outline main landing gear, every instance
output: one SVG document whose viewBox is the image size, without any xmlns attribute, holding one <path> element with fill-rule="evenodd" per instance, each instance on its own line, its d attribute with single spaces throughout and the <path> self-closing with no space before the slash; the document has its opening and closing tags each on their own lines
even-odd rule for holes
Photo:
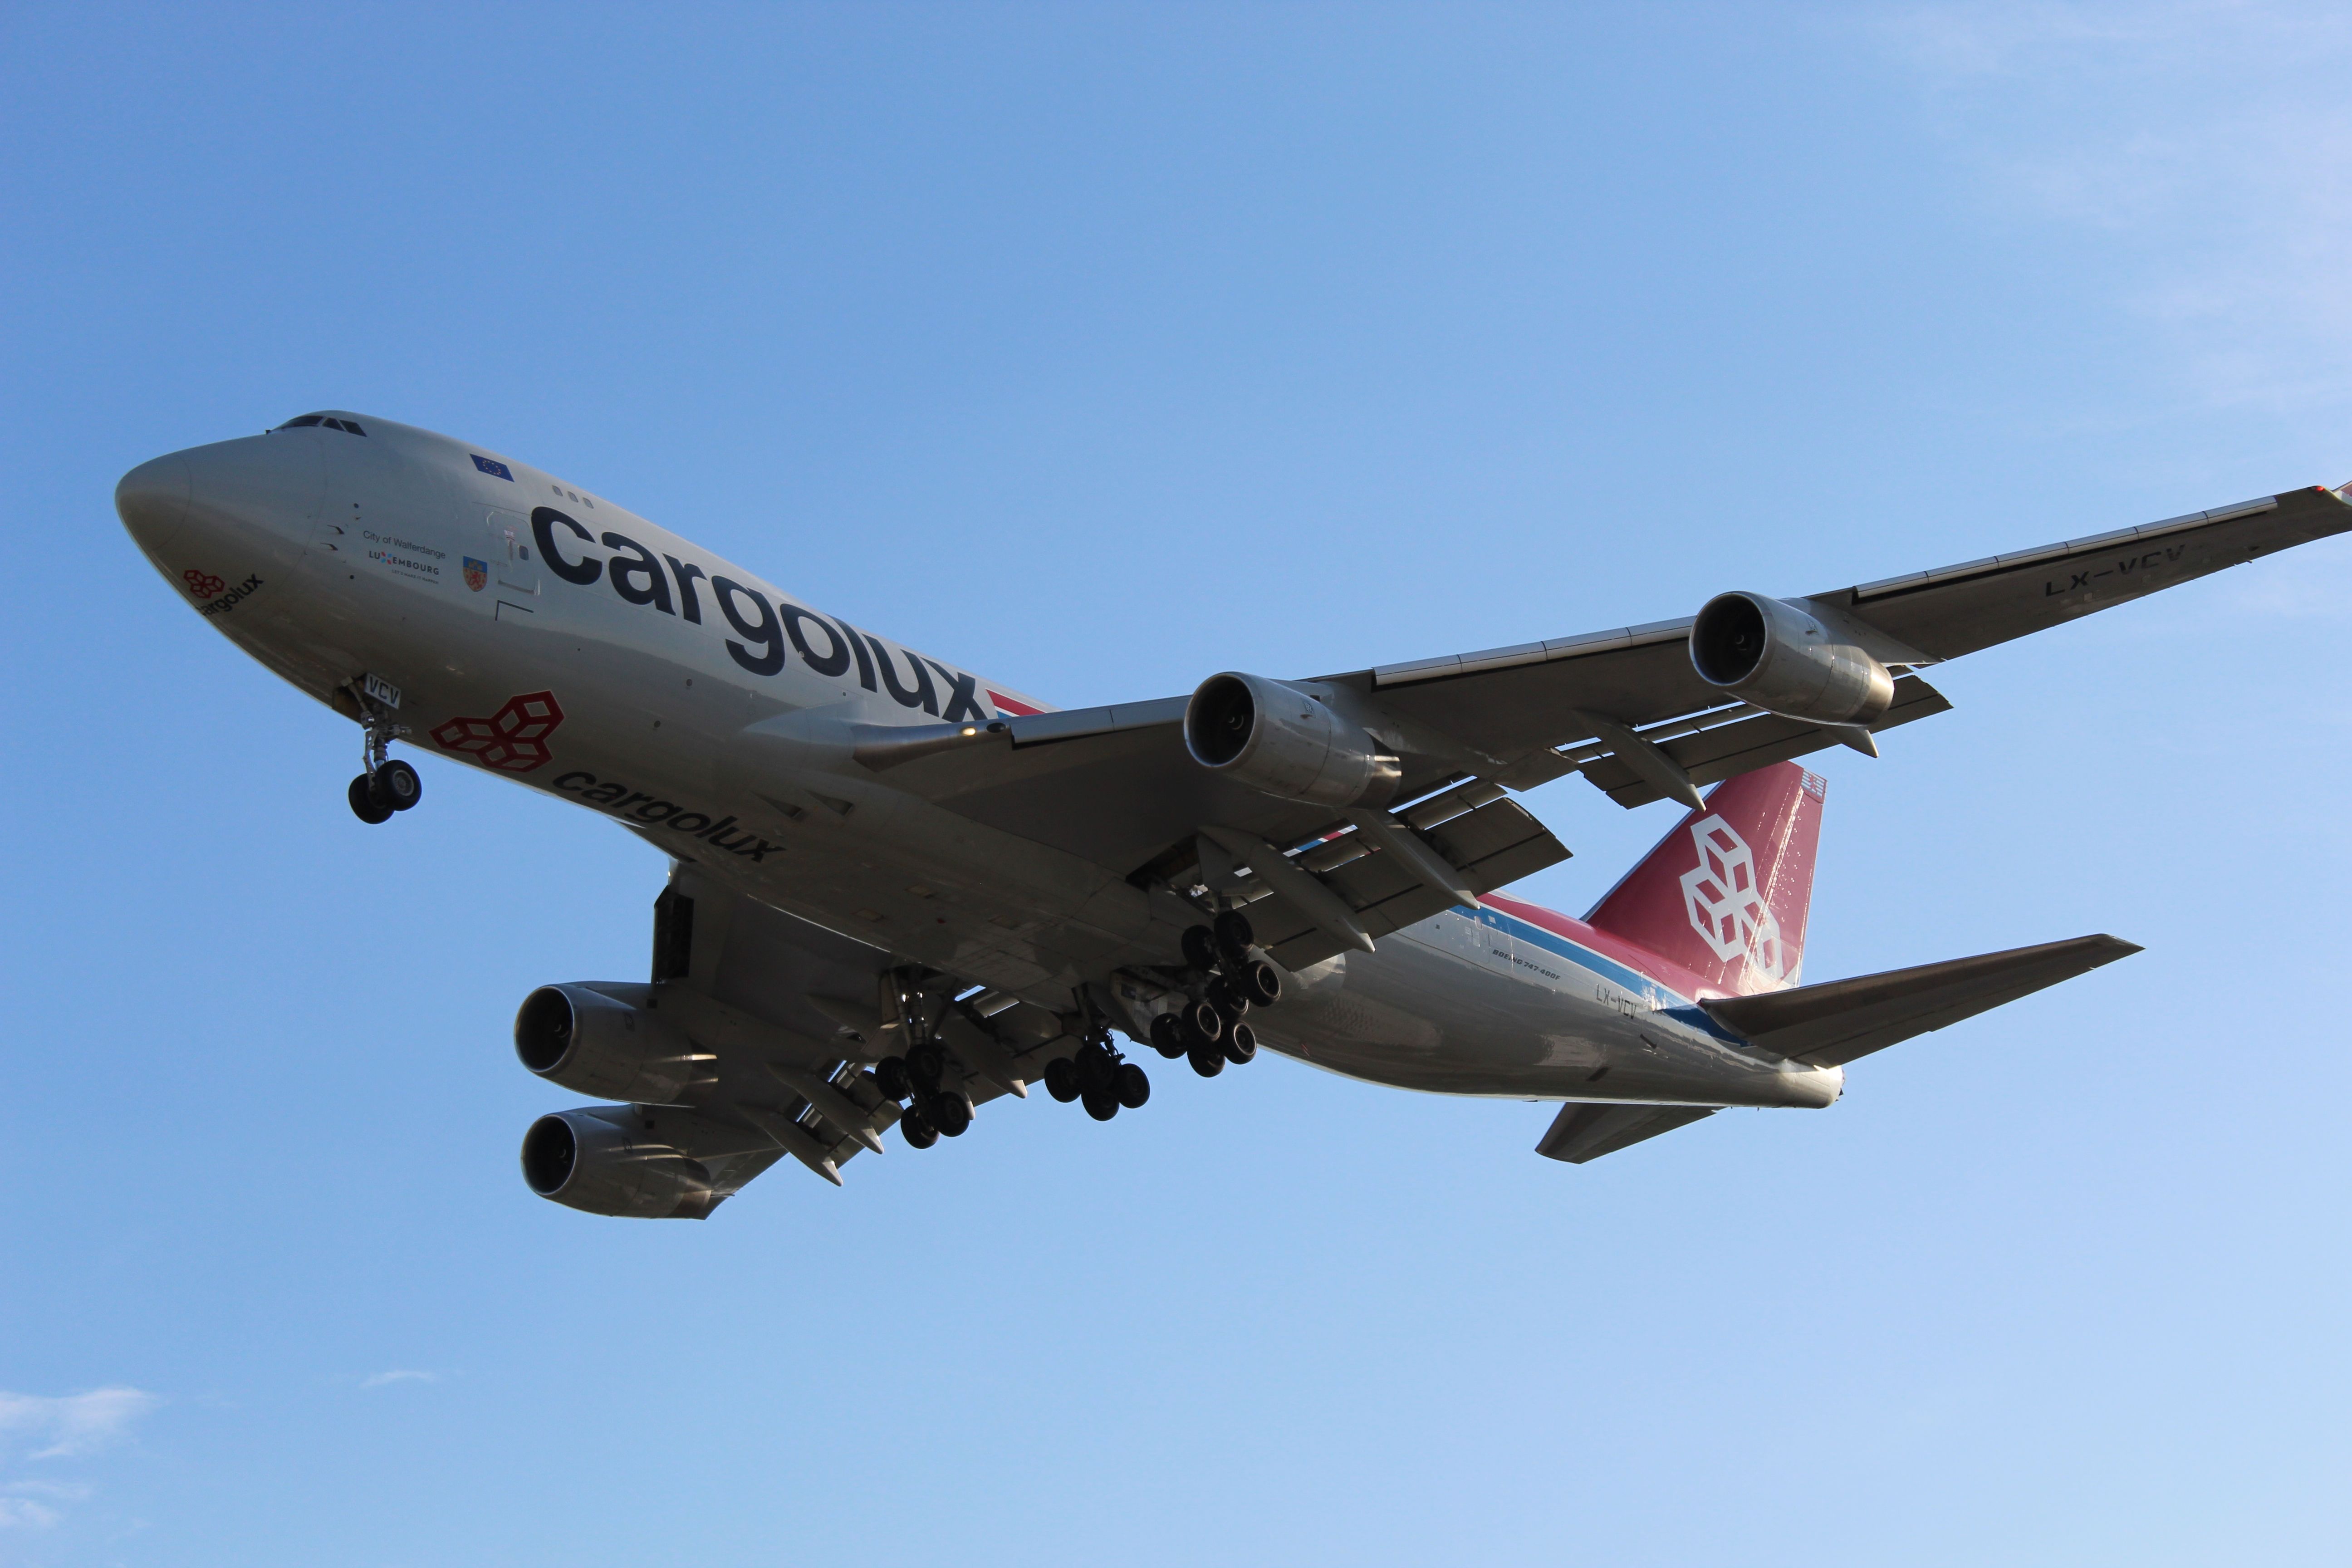
<svg viewBox="0 0 2352 1568">
<path fill-rule="evenodd" d="M 928 1150 L 941 1137 L 961 1137 L 973 1122 L 973 1104 L 961 1087 L 964 1076 L 934 1035 L 937 1020 L 931 1014 L 929 998 L 903 979 L 898 980 L 896 1010 L 906 1047 L 902 1054 L 881 1058 L 874 1068 L 874 1080 L 887 1098 L 908 1102 L 897 1123 L 909 1147 Z"/>
<path fill-rule="evenodd" d="M 1097 1024 L 1074 1057 L 1048 1061 L 1044 1075 L 1048 1092 L 1059 1102 L 1080 1101 L 1091 1118 L 1106 1122 L 1122 1109 L 1138 1110 L 1147 1103 L 1150 1093 L 1150 1079 L 1139 1065 L 1123 1060 L 1111 1044 L 1108 1031 Z"/>
<path fill-rule="evenodd" d="M 387 759 L 388 747 L 392 738 L 407 732 L 407 727 L 392 723 L 369 696 L 354 692 L 362 712 L 363 733 L 363 770 L 347 787 L 347 800 L 354 815 L 364 823 L 380 826 L 395 813 L 411 809 L 422 799 L 422 780 L 414 768 L 405 762 Z"/>
<path fill-rule="evenodd" d="M 1184 955 L 1190 967 L 1211 974 L 1199 998 L 1155 1018 L 1150 1028 L 1150 1042 L 1164 1058 L 1186 1058 L 1197 1075 L 1214 1077 L 1228 1064 L 1244 1065 L 1255 1058 L 1257 1047 L 1254 1029 L 1244 1018 L 1253 1006 L 1273 1006 L 1281 997 L 1281 973 L 1271 963 L 1249 956 L 1254 933 L 1246 918 L 1237 910 L 1220 912 L 1213 925 L 1189 928 L 1182 938 Z"/>
<path fill-rule="evenodd" d="M 875 1079 L 884 1094 L 895 1100 L 912 1101 L 900 1115 L 898 1125 L 909 1146 L 919 1149 L 931 1148 L 940 1136 L 960 1137 L 971 1124 L 974 1108 L 959 1085 L 950 1085 L 946 1052 L 935 1040 L 918 1040 L 902 1055 L 884 1058 L 875 1066 Z"/>
</svg>

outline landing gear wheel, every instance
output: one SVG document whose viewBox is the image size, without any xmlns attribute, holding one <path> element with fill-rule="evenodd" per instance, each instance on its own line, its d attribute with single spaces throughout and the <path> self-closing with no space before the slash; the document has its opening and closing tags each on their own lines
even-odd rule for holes
<svg viewBox="0 0 2352 1568">
<path fill-rule="evenodd" d="M 1076 1100 L 1082 1092 L 1073 1062 L 1068 1058 L 1055 1058 L 1046 1063 L 1044 1071 L 1044 1080 L 1048 1092 L 1056 1101 L 1066 1103 Z"/>
<path fill-rule="evenodd" d="M 1278 1003 L 1282 994 L 1281 973 L 1273 963 L 1259 959 L 1243 966 L 1236 983 L 1237 992 L 1257 1005 L 1270 1007 Z"/>
<path fill-rule="evenodd" d="M 1182 1025 L 1195 1040 L 1215 1041 L 1223 1031 L 1223 1019 L 1214 1006 L 1205 1001 L 1187 1004 L 1178 1015 Z"/>
<path fill-rule="evenodd" d="M 1257 1051 L 1257 1044 L 1253 1028 L 1247 1023 L 1236 1023 L 1221 1042 L 1223 1054 L 1226 1060 L 1235 1065 L 1245 1065 L 1253 1060 Z"/>
<path fill-rule="evenodd" d="M 911 1108 L 902 1114 L 898 1121 L 899 1131 L 909 1146 L 918 1149 L 928 1149 L 937 1142 L 939 1133 L 919 1107 Z"/>
<path fill-rule="evenodd" d="M 1186 964 L 1194 969 L 1207 971 L 1216 968 L 1220 956 L 1219 947 L 1213 931 L 1208 926 L 1195 926 L 1186 929 L 1181 937 L 1181 949 Z"/>
<path fill-rule="evenodd" d="M 391 761 L 377 767 L 374 781 L 376 796 L 396 812 L 411 809 L 422 800 L 422 780 L 411 765 L 402 761 Z"/>
<path fill-rule="evenodd" d="M 907 1053 L 905 1060 L 911 1081 L 919 1088 L 925 1090 L 936 1090 L 940 1083 L 945 1066 L 945 1054 L 935 1043 L 924 1042 L 912 1047 Z"/>
<path fill-rule="evenodd" d="M 1118 1069 L 1115 1094 L 1118 1104 L 1129 1110 L 1138 1110 L 1147 1103 L 1151 1091 L 1148 1076 L 1139 1065 L 1130 1062 L 1121 1064 Z"/>
<path fill-rule="evenodd" d="M 1087 1090 L 1082 1097 L 1082 1102 L 1088 1115 L 1099 1121 L 1108 1121 L 1117 1115 L 1120 1102 L 1114 1093 L 1108 1090 Z"/>
<path fill-rule="evenodd" d="M 874 1073 L 877 1084 L 887 1097 L 894 1100 L 905 1100 L 914 1093 L 914 1086 L 907 1061 L 902 1057 L 891 1056 L 883 1058 L 876 1064 Z"/>
<path fill-rule="evenodd" d="M 1248 919 L 1238 910 L 1229 910 L 1220 913 L 1214 921 L 1213 938 L 1218 947 L 1234 959 L 1237 964 L 1254 941 L 1254 931 Z"/>
<path fill-rule="evenodd" d="M 1222 1072 L 1225 1065 L 1225 1058 L 1219 1045 L 1213 1041 L 1194 1046 L 1189 1054 L 1190 1063 L 1195 1072 L 1204 1078 L 1213 1077 Z"/>
<path fill-rule="evenodd" d="M 389 820 L 394 810 L 393 806 L 381 801 L 371 784 L 369 776 L 362 773 L 352 780 L 347 790 L 347 799 L 353 813 L 362 821 L 370 825 L 379 825 Z"/>
<path fill-rule="evenodd" d="M 1175 1014 L 1161 1014 L 1153 1020 L 1150 1032 L 1150 1044 L 1164 1058 L 1174 1059 L 1185 1054 L 1187 1044 L 1181 1021 Z"/>
<path fill-rule="evenodd" d="M 960 1094 L 942 1094 L 932 1098 L 926 1109 L 929 1118 L 943 1136 L 959 1137 L 971 1127 L 973 1113 L 970 1102 Z"/>
</svg>

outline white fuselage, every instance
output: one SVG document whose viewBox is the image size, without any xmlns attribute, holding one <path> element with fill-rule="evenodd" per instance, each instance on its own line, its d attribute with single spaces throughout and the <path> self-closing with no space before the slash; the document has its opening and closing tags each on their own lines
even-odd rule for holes
<svg viewBox="0 0 2352 1568">
<path fill-rule="evenodd" d="M 1130 972 L 1173 962 L 1181 931 L 1201 913 L 1171 892 L 1133 887 L 1121 873 L 957 815 L 899 789 L 849 756 L 848 725 L 936 724 L 1045 708 L 1022 692 L 846 625 L 662 528 L 529 466 L 420 430 L 361 416 L 364 437 L 316 426 L 195 448 L 147 464 L 125 479 L 125 518 L 148 557 L 227 637 L 312 696 L 356 717 L 355 686 L 370 675 L 397 689 L 404 741 L 599 811 L 740 892 L 878 947 L 1060 1011 L 1081 984 L 1116 991 Z M 1295 975 L 1285 1001 L 1255 1020 L 1273 1048 L 1348 1074 L 1412 1089 L 1527 1098 L 1822 1106 L 1837 1098 L 1842 1074 L 1784 1063 L 1710 1027 L 1685 990 L 1599 954 L 1574 937 L 1491 909 L 1443 914 Z"/>
</svg>

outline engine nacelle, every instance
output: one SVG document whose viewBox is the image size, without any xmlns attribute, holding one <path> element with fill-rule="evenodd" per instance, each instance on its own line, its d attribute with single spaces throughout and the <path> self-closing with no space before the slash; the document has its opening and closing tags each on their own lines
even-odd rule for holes
<svg viewBox="0 0 2352 1568">
<path fill-rule="evenodd" d="M 1313 696 L 1288 684 L 1229 671 L 1204 680 L 1188 701 L 1183 726 L 1187 749 L 1197 763 L 1270 795 L 1331 806 L 1383 804 L 1394 792 L 1401 777 L 1401 764 L 1370 736 Z"/>
<path fill-rule="evenodd" d="M 648 1104 L 677 1104 L 695 1088 L 715 1079 L 711 1058 L 659 1017 L 583 985 L 546 985 L 530 994 L 517 1015 L 514 1034 L 518 1056 L 530 1071 L 583 1094 Z"/>
<path fill-rule="evenodd" d="M 525 1182 L 541 1196 L 593 1214 L 615 1217 L 706 1217 L 726 1195 L 713 1190 L 706 1167 L 667 1144 L 639 1142 L 623 1121 L 608 1119 L 610 1112 L 585 1109 L 543 1115 L 528 1130 L 520 1154 Z M 625 1118 L 626 1108 L 613 1108 Z"/>
<path fill-rule="evenodd" d="M 1759 594 L 1727 593 L 1711 599 L 1696 617 L 1689 637 L 1690 658 L 1700 678 L 1756 708 L 1815 723 L 1868 726 L 1885 714 L 1893 700 L 1893 676 L 1876 658 L 1800 607 Z"/>
</svg>

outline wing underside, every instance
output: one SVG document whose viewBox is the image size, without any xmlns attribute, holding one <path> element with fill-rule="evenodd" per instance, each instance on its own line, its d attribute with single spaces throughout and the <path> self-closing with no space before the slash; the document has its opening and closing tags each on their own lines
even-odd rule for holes
<svg viewBox="0 0 2352 1568">
<path fill-rule="evenodd" d="M 1403 776 L 1397 800 L 1413 803 L 1468 782 L 1522 790 L 1576 772 L 1627 808 L 1671 795 L 1688 802 L 1695 787 L 1864 737 L 1849 727 L 1807 724 L 1728 700 L 1691 666 L 1687 618 L 1323 677 L 1304 685 L 1331 689 L 1399 757 Z M 1181 740 L 1182 697 L 1013 718 L 969 736 L 940 724 L 936 743 L 911 731 L 893 780 L 951 810 L 1132 877 L 1186 857 L 1194 836 L 1211 825 L 1291 850 L 1342 826 L 1327 810 L 1255 792 L 1192 761 Z M 2352 504 L 2315 487 L 2129 529 L 1845 588 L 1793 602 L 1853 627 L 1898 676 L 1895 706 L 1870 729 L 1880 732 L 1948 710 L 1949 703 L 1917 669 L 2352 527 Z M 1377 910 L 1384 901 L 1374 889 L 1349 889 L 1358 907 Z"/>
</svg>

